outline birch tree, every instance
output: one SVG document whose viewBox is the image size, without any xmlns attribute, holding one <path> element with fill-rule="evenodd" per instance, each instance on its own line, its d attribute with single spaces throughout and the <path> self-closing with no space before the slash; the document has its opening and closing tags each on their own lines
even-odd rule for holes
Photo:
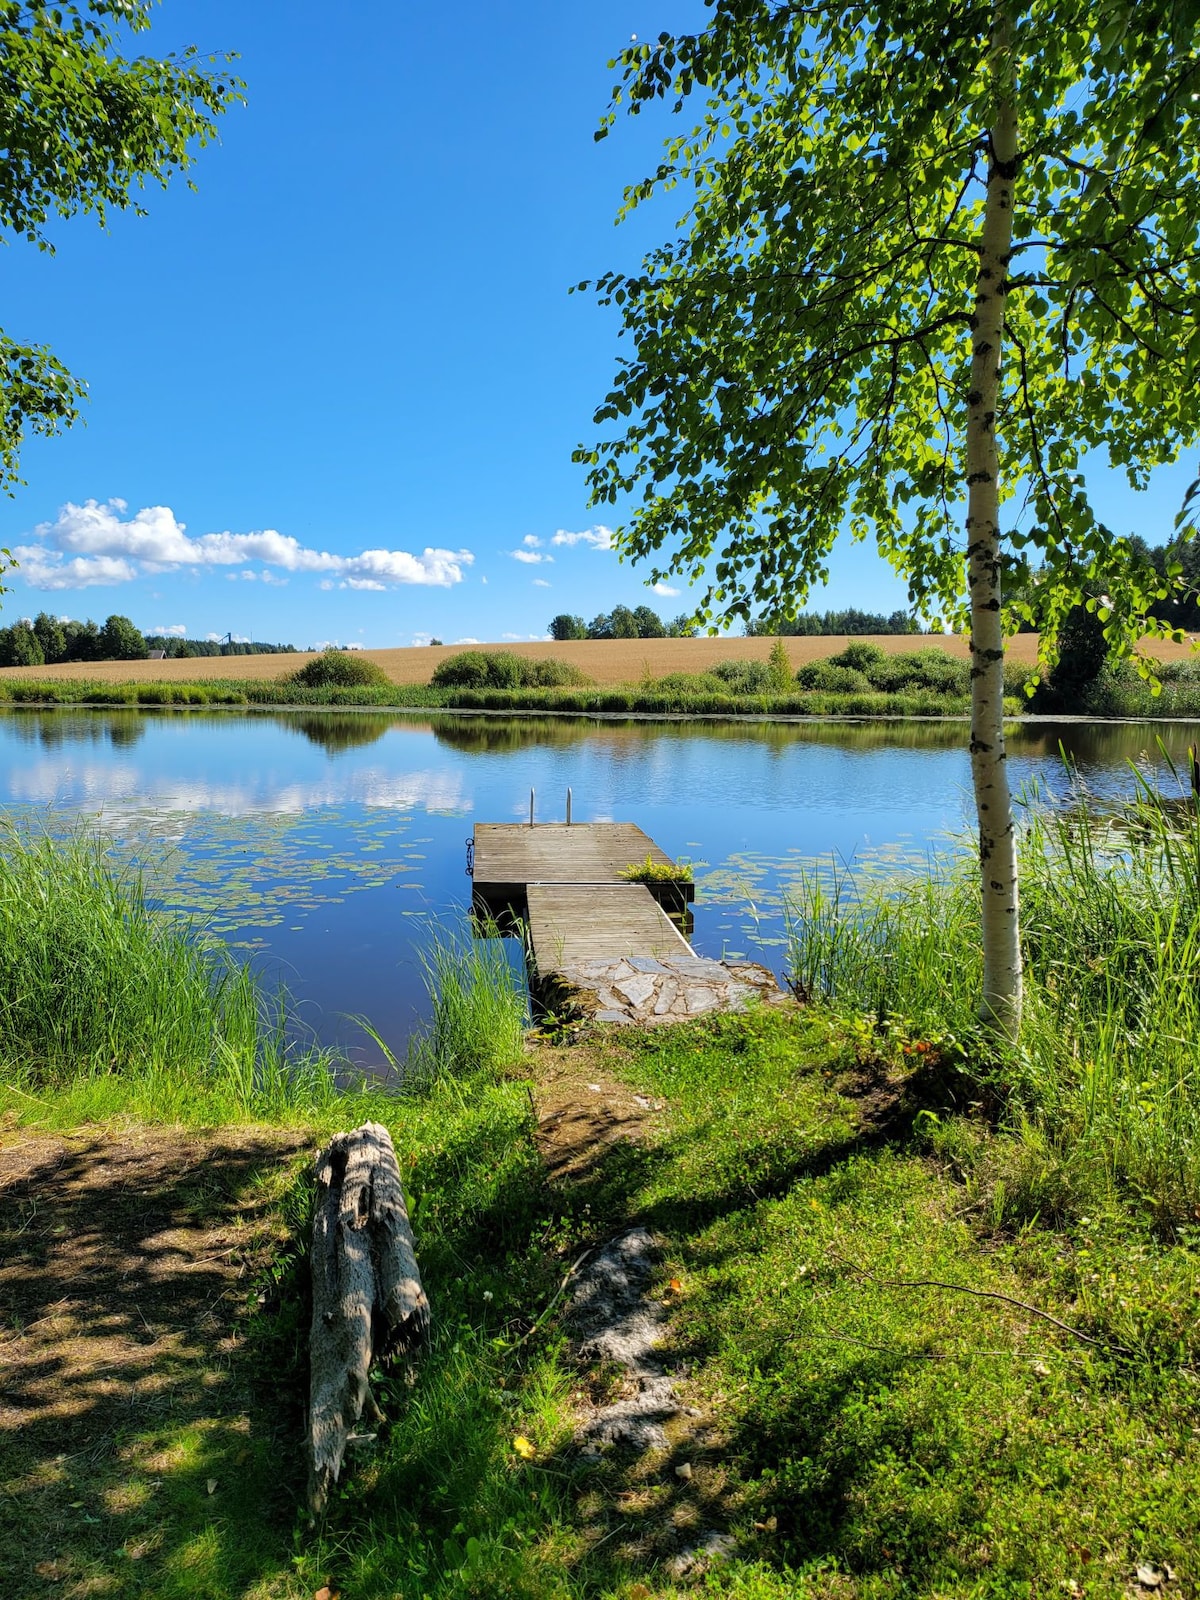
<svg viewBox="0 0 1200 1600">
<path fill-rule="evenodd" d="M 713 0 L 706 30 L 627 47 L 601 138 L 619 115 L 664 98 L 678 116 L 693 97 L 704 102 L 690 131 L 671 135 L 657 170 L 626 191 L 622 217 L 664 193 L 682 216 L 675 237 L 649 253 L 639 270 L 580 284 L 620 311 L 627 348 L 595 422 L 609 431 L 575 455 L 587 468 L 594 503 L 633 507 L 616 538 L 621 555 L 653 562 L 653 580 L 682 575 L 699 586 L 698 615 L 711 626 L 764 609 L 792 616 L 820 580 L 839 531 L 870 539 L 906 580 L 915 606 L 969 628 L 972 669 L 971 762 L 978 820 L 983 952 L 982 1018 L 1009 1036 L 1020 1027 L 1021 977 L 1017 867 L 1002 718 L 1004 636 L 1026 619 L 1040 630 L 1043 667 L 1053 663 L 1058 624 L 1079 601 L 1098 607 L 1112 654 L 1135 653 L 1148 606 L 1164 589 L 1141 548 L 1099 517 L 1086 478 L 1100 463 L 1120 467 L 1136 489 L 1200 436 L 1200 142 L 1197 138 L 1197 8 L 1067 0 L 778 4 L 771 0 Z"/>
</svg>

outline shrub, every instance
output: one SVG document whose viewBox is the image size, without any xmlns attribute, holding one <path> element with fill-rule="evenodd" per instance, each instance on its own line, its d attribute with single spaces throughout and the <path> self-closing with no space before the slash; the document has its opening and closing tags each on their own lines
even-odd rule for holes
<svg viewBox="0 0 1200 1600">
<path fill-rule="evenodd" d="M 307 688 L 385 686 L 391 682 L 378 664 L 360 654 L 329 649 L 306 664 L 287 679 L 288 683 Z"/>
<path fill-rule="evenodd" d="M 770 662 L 747 660 L 729 660 L 718 663 L 710 669 L 710 673 L 735 694 L 769 694 L 777 687 Z"/>
<path fill-rule="evenodd" d="M 805 690 L 838 693 L 870 692 L 872 686 L 871 681 L 863 671 L 842 665 L 836 665 L 832 659 L 807 663 L 798 670 L 795 681 Z"/>
<path fill-rule="evenodd" d="M 869 672 L 870 679 L 877 688 L 893 693 L 924 689 L 942 693 L 960 695 L 970 693 L 970 662 L 952 657 L 933 647 L 914 652 L 908 652 L 885 658 Z"/>
<path fill-rule="evenodd" d="M 828 659 L 834 667 L 846 668 L 871 675 L 872 670 L 886 661 L 886 655 L 882 648 L 863 640 L 855 640 L 850 643 L 838 654 Z"/>
<path fill-rule="evenodd" d="M 433 687 L 478 688 L 561 687 L 586 685 L 590 680 L 576 666 L 556 658 L 531 659 L 506 651 L 489 651 L 471 650 L 448 658 L 435 669 L 431 681 Z"/>
</svg>

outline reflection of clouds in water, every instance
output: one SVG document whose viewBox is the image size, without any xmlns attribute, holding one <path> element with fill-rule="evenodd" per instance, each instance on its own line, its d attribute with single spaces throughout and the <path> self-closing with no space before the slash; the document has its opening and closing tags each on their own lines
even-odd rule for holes
<svg viewBox="0 0 1200 1600">
<path fill-rule="evenodd" d="M 46 761 L 33 764 L 9 775 L 8 786 L 10 800 L 29 805 L 68 805 L 120 809 L 123 803 L 134 803 L 140 811 L 151 808 L 169 812 L 195 813 L 212 811 L 231 818 L 261 814 L 297 814 L 312 810 L 326 810 L 349 804 L 371 809 L 418 810 L 438 814 L 468 813 L 474 808 L 461 771 L 422 771 L 397 774 L 362 768 L 338 777 L 274 784 L 270 776 L 250 773 L 238 781 L 175 778 L 156 788 L 131 764 L 78 762 L 65 771 L 60 763 Z"/>
</svg>

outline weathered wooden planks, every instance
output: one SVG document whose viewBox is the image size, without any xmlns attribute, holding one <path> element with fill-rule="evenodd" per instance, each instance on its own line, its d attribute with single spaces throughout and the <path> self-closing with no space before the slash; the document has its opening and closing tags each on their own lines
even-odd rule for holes
<svg viewBox="0 0 1200 1600">
<path fill-rule="evenodd" d="M 474 831 L 473 879 L 476 893 L 486 900 L 510 901 L 523 897 L 525 886 L 532 883 L 620 883 L 620 870 L 647 858 L 667 867 L 674 863 L 637 825 L 625 823 L 590 823 L 586 824 L 538 824 L 534 826 L 506 824 L 476 824 Z"/>
<path fill-rule="evenodd" d="M 527 919 L 528 935 L 537 972 L 544 976 L 581 963 L 605 958 L 683 956 L 692 954 L 691 947 L 643 884 L 618 883 L 530 884 L 527 889 Z"/>
</svg>

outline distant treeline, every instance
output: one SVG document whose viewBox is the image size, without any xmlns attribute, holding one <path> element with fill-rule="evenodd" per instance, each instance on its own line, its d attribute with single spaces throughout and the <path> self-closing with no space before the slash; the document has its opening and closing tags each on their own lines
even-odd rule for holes
<svg viewBox="0 0 1200 1600">
<path fill-rule="evenodd" d="M 698 631 L 691 617 L 685 614 L 666 623 L 650 606 L 642 605 L 633 609 L 619 604 L 609 613 L 600 613 L 589 624 L 580 616 L 563 613 L 553 617 L 547 628 L 555 641 L 595 639 L 599 640 L 678 637 L 691 637 Z"/>
<path fill-rule="evenodd" d="M 842 635 L 915 635 L 923 631 L 917 618 L 907 611 L 900 609 L 886 615 L 850 608 L 845 610 L 800 613 L 790 619 L 777 613 L 752 619 L 746 627 L 747 636 L 788 637 Z"/>
<path fill-rule="evenodd" d="M 223 643 L 211 640 L 193 640 L 143 634 L 126 616 L 111 614 L 101 626 L 92 621 L 63 621 L 43 611 L 30 622 L 23 620 L 0 630 L 0 666 L 38 667 L 44 665 L 147 659 L 151 651 L 162 650 L 168 658 L 291 652 L 295 646 L 250 642 Z"/>
</svg>

